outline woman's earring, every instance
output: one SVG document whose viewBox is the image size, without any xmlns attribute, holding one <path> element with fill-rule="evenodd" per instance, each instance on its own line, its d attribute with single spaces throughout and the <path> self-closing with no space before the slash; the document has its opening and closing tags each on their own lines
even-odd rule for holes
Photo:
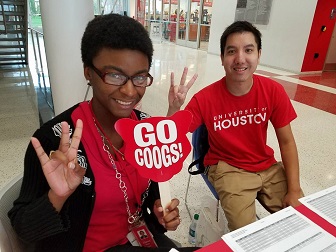
<svg viewBox="0 0 336 252">
<path fill-rule="evenodd" d="M 85 94 L 84 101 L 88 100 L 87 99 L 88 93 L 91 86 L 91 84 L 89 81 L 87 84 L 87 89 Z"/>
</svg>

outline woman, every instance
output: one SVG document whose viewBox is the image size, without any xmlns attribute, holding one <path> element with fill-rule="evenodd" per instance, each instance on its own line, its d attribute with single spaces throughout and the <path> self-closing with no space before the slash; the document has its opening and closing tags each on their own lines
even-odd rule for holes
<svg viewBox="0 0 336 252">
<path fill-rule="evenodd" d="M 177 198 L 171 201 L 165 216 L 160 202 L 157 183 L 141 177 L 136 170 L 125 159 L 123 141 L 114 128 L 114 123 L 121 118 L 130 118 L 137 121 L 148 116 L 144 113 L 133 109 L 143 96 L 147 87 L 151 85 L 153 79 L 149 73 L 153 52 L 153 47 L 147 32 L 141 24 L 129 17 L 113 14 L 97 17 L 88 23 L 82 39 L 81 50 L 85 77 L 93 88 L 93 98 L 88 102 L 82 102 L 67 110 L 45 124 L 35 132 L 25 156 L 23 181 L 20 194 L 9 214 L 13 227 L 21 239 L 34 245 L 36 251 L 142 251 L 146 248 L 133 247 L 126 236 L 139 226 L 146 223 L 157 245 L 162 248 L 156 251 L 166 251 L 175 246 L 163 233 L 167 230 L 175 230 L 180 223 Z M 170 93 L 170 100 L 177 103 L 181 96 Z M 181 80 L 182 88 L 186 75 L 185 70 Z M 191 86 L 195 79 L 194 77 L 186 86 Z"/>
</svg>

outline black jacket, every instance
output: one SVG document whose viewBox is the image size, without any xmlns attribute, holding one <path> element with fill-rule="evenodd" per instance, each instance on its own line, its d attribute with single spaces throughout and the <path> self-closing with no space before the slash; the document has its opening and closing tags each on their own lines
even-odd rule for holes
<svg viewBox="0 0 336 252">
<path fill-rule="evenodd" d="M 31 143 L 30 143 L 27 149 L 24 161 L 24 176 L 19 198 L 14 203 L 14 207 L 10 210 L 8 214 L 12 224 L 19 237 L 26 242 L 34 244 L 36 251 L 82 251 L 84 245 L 86 234 L 91 216 L 95 201 L 95 180 L 89 162 L 85 162 L 81 165 L 88 166 L 83 181 L 65 203 L 60 213 L 55 210 L 48 198 L 49 185 L 46 180 L 41 167 L 40 162 Z M 46 153 L 58 149 L 60 138 L 57 134 L 59 133 L 59 123 L 63 121 L 67 121 L 73 132 L 75 127 L 71 119 L 71 115 L 79 103 L 48 122 L 34 133 L 34 137 L 38 138 Z M 143 211 L 143 215 L 147 224 L 153 233 L 162 233 L 166 231 L 158 222 L 154 213 L 148 214 L 147 208 L 152 210 L 155 200 L 159 198 L 158 184 L 152 181 L 149 191 L 149 194 L 142 207 Z M 82 161 L 88 159 L 82 143 L 80 143 L 79 152 L 82 157 Z M 144 117 L 144 113 L 134 110 L 140 120 Z"/>
</svg>

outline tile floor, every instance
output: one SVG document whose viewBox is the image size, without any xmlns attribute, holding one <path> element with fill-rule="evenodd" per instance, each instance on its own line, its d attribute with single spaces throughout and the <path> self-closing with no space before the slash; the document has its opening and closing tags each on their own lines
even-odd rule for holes
<svg viewBox="0 0 336 252">
<path fill-rule="evenodd" d="M 336 72 L 310 75 L 300 75 L 280 70 L 273 69 L 263 66 L 258 66 L 257 74 L 271 77 L 282 84 L 288 93 L 298 114 L 298 118 L 292 123 L 293 130 L 298 148 L 300 160 L 302 188 L 307 195 L 336 184 L 336 85 Z M 28 67 L 21 68 L 0 67 L 0 153 L 0 189 L 12 178 L 22 172 L 24 153 L 30 137 L 39 126 L 38 100 L 30 72 Z M 198 79 L 190 91 L 187 100 L 198 90 L 222 77 L 224 73 L 219 56 L 208 54 L 204 51 L 186 48 L 170 44 L 155 43 L 154 58 L 151 71 L 155 81 L 152 86 L 148 88 L 145 96 L 140 106 L 144 111 L 154 116 L 164 116 L 167 109 L 167 93 L 170 83 L 170 71 L 175 73 L 177 84 L 185 65 L 189 68 L 189 79 L 195 73 L 199 74 Z M 169 236 L 187 246 L 188 227 L 190 220 L 184 201 L 188 178 L 187 167 L 191 160 L 189 155 L 181 172 L 170 181 L 172 196 L 180 199 L 180 207 L 182 222 L 177 231 L 169 232 Z M 212 198 L 210 191 L 199 176 L 192 176 L 188 197 L 189 208 L 192 214 L 200 210 L 200 199 L 203 195 Z M 274 131 L 270 128 L 268 140 L 269 144 L 275 149 L 276 157 L 280 160 L 280 156 Z M 258 215 L 262 217 L 268 214 L 258 205 Z"/>
</svg>

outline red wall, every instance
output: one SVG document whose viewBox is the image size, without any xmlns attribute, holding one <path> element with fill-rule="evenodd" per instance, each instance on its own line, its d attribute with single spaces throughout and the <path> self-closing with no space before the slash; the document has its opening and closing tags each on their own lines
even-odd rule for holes
<svg viewBox="0 0 336 252">
<path fill-rule="evenodd" d="M 336 8 L 336 0 L 318 0 L 310 33 L 305 54 L 301 70 L 301 72 L 314 71 L 322 71 L 327 54 L 330 41 L 335 23 L 336 17 L 334 19 L 330 19 L 331 8 Z M 324 32 L 320 31 L 322 26 L 326 26 L 326 31 Z M 314 58 L 315 53 L 319 54 L 318 58 Z"/>
</svg>

